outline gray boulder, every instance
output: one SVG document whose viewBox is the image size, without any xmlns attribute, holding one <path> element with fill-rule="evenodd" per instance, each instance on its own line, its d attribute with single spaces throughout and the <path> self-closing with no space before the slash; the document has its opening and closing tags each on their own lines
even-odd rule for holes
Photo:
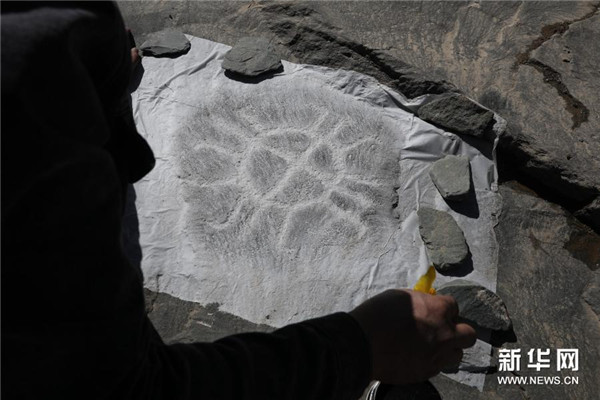
<svg viewBox="0 0 600 400">
<path fill-rule="evenodd" d="M 280 69 L 282 66 L 280 57 L 275 54 L 271 48 L 269 41 L 263 38 L 245 37 L 239 40 L 236 44 L 225 56 L 222 66 L 226 70 L 249 77 L 254 77 Z"/>
<path fill-rule="evenodd" d="M 496 330 L 506 331 L 510 329 L 512 324 L 504 303 L 498 295 L 482 286 L 470 281 L 458 279 L 450 282 L 440 287 L 437 292 L 443 295 L 449 295 L 455 298 L 459 307 L 459 316 L 475 323 L 481 327 Z"/>
<path fill-rule="evenodd" d="M 492 128 L 494 124 L 494 114 L 490 111 L 481 107 L 463 95 L 457 94 L 440 97 L 420 107 L 417 113 L 420 118 L 446 130 L 460 134 L 464 134 L 482 138 L 493 139 L 493 133 Z"/>
<path fill-rule="evenodd" d="M 421 207 L 418 211 L 420 233 L 427 249 L 428 254 L 431 261 L 437 270 L 442 273 L 450 271 L 465 262 L 469 254 L 469 249 L 462 231 L 452 216 L 445 212 L 425 207 Z"/>
<path fill-rule="evenodd" d="M 429 174 L 434 184 L 444 199 L 450 201 L 461 200 L 467 196 L 471 189 L 470 165 L 468 157 L 462 156 L 448 155 L 443 158 L 435 162 L 430 169 Z"/>
<path fill-rule="evenodd" d="M 140 51 L 143 56 L 166 57 L 173 57 L 187 53 L 191 47 L 191 45 L 189 41 L 181 31 L 168 31 L 159 33 L 151 37 L 142 44 L 139 48 Z"/>
</svg>

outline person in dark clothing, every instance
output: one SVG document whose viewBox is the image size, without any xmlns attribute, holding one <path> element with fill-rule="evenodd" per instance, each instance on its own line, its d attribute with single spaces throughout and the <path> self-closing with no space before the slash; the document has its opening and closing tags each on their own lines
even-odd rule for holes
<svg viewBox="0 0 600 400">
<path fill-rule="evenodd" d="M 356 399 L 372 379 L 398 384 L 422 381 L 438 373 L 445 366 L 459 363 L 463 349 L 475 343 L 475 333 L 469 325 L 455 323 L 459 311 L 453 298 L 399 290 L 386 291 L 347 313 L 341 312 L 284 327 L 270 334 L 252 333 L 235 335 L 210 343 L 164 345 L 145 313 L 141 272 L 130 264 L 122 251 L 121 220 L 127 184 L 138 180 L 152 168 L 154 161 L 150 148 L 132 125 L 131 111 L 124 99 L 131 71 L 131 50 L 120 13 L 114 3 L 2 3 L 2 73 L 2 398 L 14 399 Z"/>
</svg>

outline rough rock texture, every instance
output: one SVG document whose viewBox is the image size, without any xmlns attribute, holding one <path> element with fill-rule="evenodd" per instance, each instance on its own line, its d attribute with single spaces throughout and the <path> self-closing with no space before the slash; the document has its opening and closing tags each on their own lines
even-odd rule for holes
<svg viewBox="0 0 600 400">
<path fill-rule="evenodd" d="M 267 39 L 250 37 L 244 37 L 239 40 L 225 56 L 222 65 L 223 68 L 229 71 L 246 76 L 253 77 L 267 73 L 276 71 L 282 67 L 281 58 L 274 53 L 271 48 Z"/>
<path fill-rule="evenodd" d="M 600 353 L 600 237 L 571 216 L 562 208 L 540 199 L 532 192 L 520 185 L 510 182 L 500 188 L 503 199 L 503 209 L 498 225 L 495 229 L 499 245 L 499 260 L 497 293 L 503 299 L 512 319 L 516 342 L 503 344 L 502 348 L 521 349 L 522 355 L 520 376 L 572 376 L 580 378 L 578 385 L 499 385 L 496 376 L 514 376 L 508 372 L 498 372 L 488 375 L 483 393 L 455 383 L 444 377 L 437 377 L 433 381 L 444 400 L 501 399 L 595 399 L 600 389 L 600 374 L 598 366 Z M 579 371 L 556 371 L 556 353 L 557 348 L 578 348 L 580 352 L 579 361 Z M 551 348 L 551 372 L 540 372 L 527 368 L 527 350 Z"/>
<path fill-rule="evenodd" d="M 464 263 L 469 255 L 469 250 L 463 233 L 452 216 L 445 212 L 436 210 L 426 207 L 421 207 L 418 211 L 420 233 L 426 247 L 429 258 L 437 270 L 443 273 L 451 271 Z"/>
<path fill-rule="evenodd" d="M 207 342 L 214 341 L 229 335 L 246 332 L 269 332 L 275 329 L 266 325 L 255 324 L 225 312 L 219 311 L 219 305 L 215 303 L 204 306 L 193 302 L 184 301 L 164 293 L 158 293 L 145 288 L 146 310 L 156 329 L 167 344 L 174 343 L 186 343 L 203 341 Z"/>
<path fill-rule="evenodd" d="M 173 57 L 187 53 L 189 50 L 191 45 L 189 41 L 181 31 L 166 31 L 152 36 L 141 45 L 138 47 L 143 56 L 166 57 Z"/>
<path fill-rule="evenodd" d="M 456 279 L 438 288 L 437 293 L 444 295 L 449 295 L 455 298 L 459 307 L 459 316 L 475 323 L 479 326 L 487 329 L 507 331 L 511 328 L 512 324 L 503 301 L 498 295 L 482 286 L 468 280 Z"/>
<path fill-rule="evenodd" d="M 457 94 L 446 96 L 441 96 L 422 106 L 418 110 L 417 115 L 422 119 L 446 130 L 456 133 L 469 135 L 490 140 L 494 139 L 492 128 L 494 124 L 493 112 L 483 108 L 467 98 L 466 96 Z"/>
<path fill-rule="evenodd" d="M 501 348 L 521 348 L 523 353 L 532 348 L 579 348 L 583 352 L 580 356 L 580 372 L 565 371 L 551 374 L 579 377 L 579 385 L 499 385 L 496 376 L 513 376 L 506 372 L 496 372 L 488 375 L 483 393 L 440 376 L 432 380 L 437 392 L 445 400 L 454 400 L 593 399 L 600 389 L 600 378 L 596 364 L 600 356 L 600 286 L 600 237 L 567 214 L 566 210 L 540 199 L 520 185 L 510 183 L 500 188 L 504 201 L 503 212 L 496 230 L 500 248 L 497 292 L 504 299 L 512 320 L 517 342 L 504 344 Z M 160 334 L 168 343 L 215 340 L 226 335 L 247 331 L 269 331 L 274 329 L 265 325 L 257 325 L 229 314 L 218 311 L 218 305 L 203 306 L 146 290 L 147 306 L 150 317 Z M 534 370 L 528 372 L 525 368 L 522 375 L 541 376 Z M 419 397 L 423 394 L 419 388 Z"/>
<path fill-rule="evenodd" d="M 179 1 L 154 3 L 150 2 L 120 2 L 119 5 L 126 18 L 132 21 L 130 25 L 138 37 L 144 38 L 148 33 L 175 26 L 191 34 L 233 46 L 242 37 L 253 35 L 268 38 L 276 52 L 283 59 L 293 62 L 327 66 L 334 68 L 350 69 L 371 75 L 383 83 L 403 93 L 409 97 L 414 97 L 429 93 L 440 94 L 455 89 L 453 85 L 443 80 L 436 73 L 413 66 L 390 54 L 377 46 L 369 47 L 356 40 L 351 40 L 336 27 L 330 24 L 315 8 L 322 6 L 315 3 L 274 2 L 246 4 L 232 1 L 212 2 Z"/>
<path fill-rule="evenodd" d="M 597 100 L 600 89 L 600 42 L 596 39 L 600 34 L 599 1 L 561 2 L 489 2 L 338 2 L 331 4 L 320 2 L 309 5 L 322 19 L 339 28 L 338 33 L 371 48 L 384 49 L 387 53 L 435 74 L 455 84 L 462 92 L 498 113 L 509 122 L 499 153 L 501 167 L 516 170 L 516 178 L 572 211 L 582 208 L 599 196 L 600 188 L 600 104 Z M 595 208 L 591 214 L 584 214 L 585 221 L 599 230 L 598 217 L 600 209 Z"/>
<path fill-rule="evenodd" d="M 194 35 L 232 45 L 241 37 L 251 35 L 268 37 L 284 60 L 350 69 L 372 75 L 383 83 L 412 97 L 427 93 L 445 93 L 455 85 L 468 96 L 502 115 L 509 123 L 499 151 L 501 167 L 516 170 L 516 178 L 572 211 L 580 210 L 600 195 L 600 102 L 596 101 L 600 88 L 600 54 L 598 2 L 509 2 L 497 1 L 475 2 L 261 2 L 168 2 L 120 2 L 128 24 L 140 40 L 150 32 L 176 27 Z M 586 222 L 598 229 L 598 207 L 580 215 Z"/>
<path fill-rule="evenodd" d="M 499 244 L 498 294 L 503 298 L 512 319 L 517 341 L 503 346 L 523 349 L 573 347 L 581 349 L 580 371 L 555 373 L 579 377 L 579 385 L 499 385 L 495 376 L 512 376 L 504 372 L 488 375 L 483 393 L 440 376 L 432 380 L 444 400 L 473 399 L 593 399 L 600 391 L 600 321 L 600 238 L 568 214 L 583 209 L 578 218 L 599 229 L 597 199 L 600 189 L 600 104 L 598 100 L 600 54 L 598 2 L 312 2 L 260 3 L 175 1 L 171 2 L 120 2 L 127 24 L 140 42 L 151 32 L 176 27 L 194 35 L 232 45 L 242 36 L 255 35 L 274 39 L 273 43 L 283 59 L 359 71 L 374 76 L 381 82 L 412 97 L 425 93 L 444 93 L 455 85 L 464 93 L 508 120 L 508 131 L 500 142 L 499 157 L 501 178 L 510 174 L 568 210 L 544 201 L 535 195 L 502 183 L 503 209 L 496 231 Z M 163 337 L 173 337 L 180 326 L 188 337 L 203 340 L 206 336 L 188 312 L 179 312 L 180 319 L 170 328 L 172 301 L 162 294 L 155 297 L 155 312 L 150 314 Z M 310 161 L 330 168 L 326 148 Z M 243 325 L 217 323 L 228 333 L 235 333 Z M 352 203 L 336 196 L 331 201 L 344 209 L 352 207 Z M 524 369 L 523 375 L 542 376 Z M 243 327 L 254 331 L 253 323 Z"/>
<path fill-rule="evenodd" d="M 575 212 L 575 215 L 584 222 L 590 226 L 595 228 L 600 227 L 600 197 L 597 197 L 596 199 L 587 205 Z"/>
<path fill-rule="evenodd" d="M 436 187 L 444 199 L 451 201 L 460 200 L 467 196 L 471 189 L 471 179 L 469 158 L 462 156 L 458 156 L 448 155 L 434 163 L 431 168 L 429 174 Z"/>
</svg>

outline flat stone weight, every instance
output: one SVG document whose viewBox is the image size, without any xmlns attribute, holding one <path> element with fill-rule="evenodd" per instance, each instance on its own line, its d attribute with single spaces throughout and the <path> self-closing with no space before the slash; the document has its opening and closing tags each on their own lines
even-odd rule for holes
<svg viewBox="0 0 600 400">
<path fill-rule="evenodd" d="M 467 196 L 471 189 L 471 176 L 469 159 L 464 156 L 447 155 L 443 158 L 435 162 L 431 168 L 429 174 L 434 184 L 444 199 L 450 201 L 462 200 Z"/>
</svg>

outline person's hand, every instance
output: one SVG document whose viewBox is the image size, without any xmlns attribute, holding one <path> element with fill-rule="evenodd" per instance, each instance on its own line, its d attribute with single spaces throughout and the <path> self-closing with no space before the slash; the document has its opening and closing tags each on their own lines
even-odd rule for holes
<svg viewBox="0 0 600 400">
<path fill-rule="evenodd" d="M 388 384 L 405 384 L 423 381 L 439 373 L 442 369 L 458 365 L 462 358 L 462 349 L 472 346 L 476 340 L 475 330 L 469 325 L 455 322 L 458 316 L 458 306 L 451 296 L 435 296 L 409 290 L 388 290 L 368 300 L 350 312 L 363 329 L 370 343 L 372 358 L 372 378 Z"/>
<path fill-rule="evenodd" d="M 133 70 L 136 66 L 137 66 L 141 59 L 140 54 L 139 56 L 139 51 L 137 47 L 134 47 L 130 49 L 131 55 L 131 60 Z"/>
</svg>

